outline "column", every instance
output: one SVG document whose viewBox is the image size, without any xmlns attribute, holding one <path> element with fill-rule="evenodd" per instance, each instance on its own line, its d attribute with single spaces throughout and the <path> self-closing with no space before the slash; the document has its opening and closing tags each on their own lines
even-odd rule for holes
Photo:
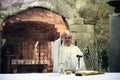
<svg viewBox="0 0 120 80">
<path fill-rule="evenodd" d="M 113 72 L 120 72 L 120 13 L 113 13 L 115 14 L 111 14 L 110 17 L 110 71 Z"/>
</svg>

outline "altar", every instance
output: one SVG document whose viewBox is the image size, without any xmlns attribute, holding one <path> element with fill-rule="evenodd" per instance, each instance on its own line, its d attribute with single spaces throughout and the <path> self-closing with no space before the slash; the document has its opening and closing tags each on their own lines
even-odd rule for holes
<svg viewBox="0 0 120 80">
<path fill-rule="evenodd" d="M 119 80 L 120 78 L 120 73 L 107 73 L 95 75 L 81 76 L 75 76 L 75 74 L 65 75 L 61 75 L 58 73 L 26 73 L 28 74 L 24 73 L 25 74 L 21 73 L 23 74 L 0 74 L 0 80 Z"/>
</svg>

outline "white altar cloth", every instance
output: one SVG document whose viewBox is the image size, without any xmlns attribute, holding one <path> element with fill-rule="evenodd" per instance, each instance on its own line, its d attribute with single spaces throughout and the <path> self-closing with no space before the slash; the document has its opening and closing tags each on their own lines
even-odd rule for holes
<svg viewBox="0 0 120 80">
<path fill-rule="evenodd" d="M 67 75 L 59 75 L 59 73 L 20 73 L 18 74 L 0 74 L 0 80 L 120 80 L 120 73 L 108 73 L 95 75 L 83 76 L 75 76 L 75 74 Z"/>
</svg>

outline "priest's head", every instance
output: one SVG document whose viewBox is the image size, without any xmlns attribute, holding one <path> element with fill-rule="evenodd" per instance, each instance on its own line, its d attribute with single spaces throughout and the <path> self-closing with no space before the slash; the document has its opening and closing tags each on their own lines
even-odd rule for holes
<svg viewBox="0 0 120 80">
<path fill-rule="evenodd" d="M 72 36 L 69 30 L 65 30 L 65 32 L 63 32 L 62 36 L 61 34 L 61 39 L 64 45 L 69 46 L 70 45 L 72 40 Z"/>
</svg>

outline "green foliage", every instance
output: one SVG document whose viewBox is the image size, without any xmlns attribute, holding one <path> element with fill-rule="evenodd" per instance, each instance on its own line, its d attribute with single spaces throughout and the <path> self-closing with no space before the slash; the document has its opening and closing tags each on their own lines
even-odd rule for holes
<svg viewBox="0 0 120 80">
<path fill-rule="evenodd" d="M 98 68 L 99 70 L 103 70 L 103 68 L 106 69 L 107 72 L 108 70 L 106 67 L 106 66 L 108 67 L 108 66 L 107 61 L 103 63 L 101 56 L 102 58 L 104 55 L 108 55 L 109 53 L 109 14 L 113 13 L 113 8 L 111 7 L 104 1 L 103 2 L 98 0 L 99 1 L 91 0 L 86 7 L 80 9 L 79 12 L 80 16 L 84 18 L 85 19 L 84 22 L 86 24 L 90 24 L 95 25 L 95 43 L 94 47 L 95 46 L 94 49 L 97 51 L 91 51 L 93 52 L 92 55 L 93 53 L 96 54 L 97 52 L 98 58 L 98 62 L 95 63 L 98 63 Z M 90 49 L 90 51 L 93 47 L 89 47 Z M 105 66 L 104 68 L 104 63 L 105 64 L 106 64 Z M 94 65 L 93 67 L 95 67 Z"/>
</svg>

